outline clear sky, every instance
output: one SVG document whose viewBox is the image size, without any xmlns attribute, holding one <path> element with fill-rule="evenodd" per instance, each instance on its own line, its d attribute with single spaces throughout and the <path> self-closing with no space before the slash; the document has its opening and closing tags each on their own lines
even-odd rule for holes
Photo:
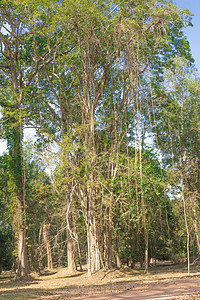
<svg viewBox="0 0 200 300">
<path fill-rule="evenodd" d="M 195 60 L 195 64 L 198 70 L 198 71 L 200 75 L 200 0 L 173 0 L 174 3 L 180 8 L 188 8 L 194 15 L 192 21 L 192 22 L 194 26 L 185 29 L 185 33 L 187 37 L 190 44 L 191 50 L 193 57 Z M 6 143 L 1 141 L 0 142 L 0 154 L 4 151 L 6 150 Z"/>
<path fill-rule="evenodd" d="M 185 29 L 185 32 L 188 40 L 190 44 L 191 50 L 193 57 L 195 60 L 195 64 L 197 68 L 199 73 L 200 73 L 200 0 L 173 0 L 174 3 L 180 8 L 188 8 L 194 15 L 192 19 L 193 27 L 189 27 Z"/>
</svg>

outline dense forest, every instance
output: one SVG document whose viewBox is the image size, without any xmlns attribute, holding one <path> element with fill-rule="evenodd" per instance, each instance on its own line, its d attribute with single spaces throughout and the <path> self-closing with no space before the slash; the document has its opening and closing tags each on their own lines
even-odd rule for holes
<svg viewBox="0 0 200 300">
<path fill-rule="evenodd" d="M 39 272 L 44 268 L 52 269 L 57 266 L 66 266 L 70 272 L 87 264 L 88 276 L 102 268 L 120 267 L 125 264 L 133 268 L 137 261 L 147 273 L 150 261 L 163 260 L 179 261 L 187 258 L 189 271 L 189 261 L 200 255 L 200 226 L 198 221 L 200 217 L 200 119 L 200 83 L 184 30 L 185 26 L 191 26 L 191 13 L 187 10 L 179 9 L 170 0 L 104 0 L 100 1 L 82 0 L 0 0 L 0 110 L 1 114 L 0 127 L 0 138 L 7 142 L 7 151 L 0 156 L 0 270 L 16 269 L 16 278 L 27 276 L 31 270 Z M 31 127 L 35 134 L 32 139 L 25 139 L 24 135 Z"/>
</svg>

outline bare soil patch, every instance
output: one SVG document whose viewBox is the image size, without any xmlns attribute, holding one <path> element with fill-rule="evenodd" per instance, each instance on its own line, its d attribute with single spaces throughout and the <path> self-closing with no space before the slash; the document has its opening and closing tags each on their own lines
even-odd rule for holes
<svg viewBox="0 0 200 300">
<path fill-rule="evenodd" d="M 9 272 L 3 272 L 0 276 L 0 299 L 81 299 L 94 299 L 98 300 L 103 299 L 116 299 L 120 300 L 125 299 L 142 299 L 146 300 L 151 299 L 200 299 L 200 262 L 198 261 L 191 266 L 191 277 L 187 278 L 187 266 L 185 263 L 174 265 L 163 265 L 151 267 L 148 274 L 144 274 L 141 268 L 134 269 L 126 268 L 107 270 L 109 269 L 101 270 L 88 277 L 86 270 L 82 272 L 77 271 L 73 274 L 69 274 L 66 268 L 57 268 L 51 272 L 47 271 L 43 271 L 41 277 L 33 272 L 28 279 L 20 281 L 15 281 L 9 278 Z"/>
</svg>

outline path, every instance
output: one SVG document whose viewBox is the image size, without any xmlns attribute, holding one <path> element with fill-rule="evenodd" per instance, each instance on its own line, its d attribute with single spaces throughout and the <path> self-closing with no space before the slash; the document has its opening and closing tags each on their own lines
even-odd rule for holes
<svg viewBox="0 0 200 300">
<path fill-rule="evenodd" d="M 147 285 L 137 286 L 125 291 L 110 295 L 97 295 L 80 297 L 75 299 L 81 299 L 87 300 L 91 299 L 98 300 L 125 300 L 129 299 L 134 300 L 148 300 L 155 299 L 153 300 L 176 299 L 184 299 L 183 296 L 190 295 L 195 295 L 197 296 L 192 296 L 185 299 L 200 299 L 200 277 L 192 277 L 194 278 L 175 279 L 170 281 L 162 282 L 151 283 Z"/>
</svg>

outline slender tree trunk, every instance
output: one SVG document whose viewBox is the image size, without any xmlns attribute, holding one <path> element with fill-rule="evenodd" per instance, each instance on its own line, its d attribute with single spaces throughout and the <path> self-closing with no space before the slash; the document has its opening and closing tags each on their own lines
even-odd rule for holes
<svg viewBox="0 0 200 300">
<path fill-rule="evenodd" d="M 193 222 L 193 224 L 195 232 L 197 244 L 198 252 L 200 256 L 200 246 L 199 235 L 198 226 L 198 222 L 196 210 L 194 201 L 192 199 L 192 209 L 194 217 Z"/>
<path fill-rule="evenodd" d="M 41 239 L 42 241 L 42 234 L 43 228 L 41 225 L 39 232 L 39 243 L 38 256 L 38 260 L 39 274 L 40 272 L 40 271 L 42 267 L 42 244 Z"/>
<path fill-rule="evenodd" d="M 47 258 L 48 269 L 51 270 L 53 269 L 53 263 L 52 258 L 51 247 L 48 234 L 48 227 L 49 226 L 45 225 L 43 227 L 43 236 L 46 248 Z"/>
<path fill-rule="evenodd" d="M 104 253 L 105 261 L 105 267 L 109 268 L 109 270 L 112 266 L 112 242 L 111 229 L 112 231 L 111 224 L 111 214 L 110 209 L 108 206 L 105 213 L 106 217 L 105 224 L 105 232 L 104 245 L 104 249 L 105 255 Z"/>
<path fill-rule="evenodd" d="M 142 218 L 144 233 L 145 250 L 144 257 L 144 265 L 145 263 L 144 269 L 145 267 L 144 272 L 147 273 L 148 271 L 148 232 L 146 218 L 146 205 L 144 196 L 143 183 L 143 179 L 142 162 L 142 143 L 141 134 L 141 130 L 139 122 L 138 121 L 139 131 L 139 151 L 140 169 L 140 179 L 141 197 L 142 214 Z"/>
<path fill-rule="evenodd" d="M 118 241 L 117 233 L 115 231 L 114 235 L 115 247 L 115 255 L 117 268 L 121 268 L 121 264 L 122 266 L 121 261 L 121 260 L 119 256 Z"/>
<path fill-rule="evenodd" d="M 108 224 L 107 239 L 108 255 L 108 267 L 109 269 L 112 268 L 112 215 L 111 208 L 109 208 L 108 216 L 109 216 Z"/>
<path fill-rule="evenodd" d="M 187 238 L 187 254 L 188 270 L 188 276 L 190 276 L 190 253 L 189 248 L 190 238 L 188 226 L 187 219 L 186 211 L 186 207 L 185 198 L 183 193 L 182 191 L 182 196 L 184 211 L 185 224 L 186 228 Z"/>
<path fill-rule="evenodd" d="M 73 188 L 69 186 L 67 187 L 66 196 L 66 202 L 67 210 L 66 215 L 67 229 L 66 227 L 67 235 L 67 254 L 68 268 L 68 272 L 70 273 L 74 273 L 76 269 L 75 258 L 75 239 L 74 241 L 75 235 L 74 230 L 73 217 L 71 209 L 73 193 Z M 68 191 L 72 190 L 71 191 L 71 192 Z"/>
<path fill-rule="evenodd" d="M 67 188 L 66 194 L 65 199 L 66 197 L 66 206 L 67 208 L 66 215 L 67 229 L 66 227 L 67 233 L 67 252 L 68 268 L 68 272 L 71 273 L 75 272 L 76 268 L 75 261 L 75 249 L 74 240 L 73 238 L 75 235 L 73 231 L 74 227 L 73 222 L 73 218 L 71 209 L 73 193 L 74 188 L 73 188 L 69 185 Z"/>
<path fill-rule="evenodd" d="M 143 224 L 145 224 L 144 226 L 145 240 L 145 273 L 148 273 L 148 255 L 149 257 L 148 252 L 148 231 L 146 227 L 146 223 Z"/>
<path fill-rule="evenodd" d="M 72 235 L 74 235 L 73 231 L 73 222 L 71 209 L 71 205 L 72 195 L 69 194 L 69 191 L 66 193 L 67 209 L 66 217 L 67 225 L 67 229 L 66 227 L 67 233 L 67 254 L 68 268 L 68 272 L 70 273 L 74 273 L 76 269 L 75 262 L 75 247 L 73 237 Z M 67 188 L 69 189 L 69 187 Z"/>
</svg>

